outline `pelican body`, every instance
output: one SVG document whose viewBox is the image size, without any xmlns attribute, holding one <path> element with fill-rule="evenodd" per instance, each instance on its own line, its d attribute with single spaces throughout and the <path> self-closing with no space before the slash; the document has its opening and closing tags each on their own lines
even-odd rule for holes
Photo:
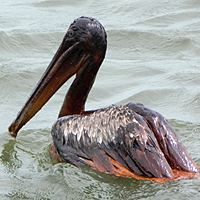
<svg viewBox="0 0 200 200">
<path fill-rule="evenodd" d="M 168 180 L 174 180 L 183 177 L 191 177 L 200 170 L 190 156 L 171 126 L 163 116 L 139 103 L 128 103 L 124 105 L 115 105 L 97 110 L 85 111 L 84 108 L 88 94 L 95 80 L 96 75 L 102 62 L 104 59 L 107 46 L 107 37 L 104 28 L 96 19 L 88 17 L 80 17 L 71 24 L 57 52 L 45 72 L 16 118 L 10 126 L 9 131 L 12 136 L 16 137 L 18 132 L 42 107 L 67 80 L 74 75 L 76 75 L 74 80 L 68 91 L 60 111 L 58 119 L 53 126 L 51 131 L 53 142 L 50 150 L 59 162 L 67 162 L 77 166 L 89 166 L 98 171 L 125 177 L 133 177 L 137 179 L 144 179 L 155 180 L 159 182 L 164 182 Z"/>
</svg>

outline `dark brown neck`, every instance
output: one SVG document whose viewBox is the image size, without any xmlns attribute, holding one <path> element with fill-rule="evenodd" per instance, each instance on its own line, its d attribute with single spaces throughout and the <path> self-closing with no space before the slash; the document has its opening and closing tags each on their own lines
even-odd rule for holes
<svg viewBox="0 0 200 200">
<path fill-rule="evenodd" d="M 59 118 L 64 116 L 71 115 L 80 114 L 84 112 L 85 103 L 88 95 L 93 84 L 95 80 L 96 75 L 103 59 L 102 60 L 97 62 L 98 63 L 91 64 L 84 68 L 77 76 L 70 87 L 68 92 L 66 96 L 62 106 L 59 114 Z"/>
</svg>

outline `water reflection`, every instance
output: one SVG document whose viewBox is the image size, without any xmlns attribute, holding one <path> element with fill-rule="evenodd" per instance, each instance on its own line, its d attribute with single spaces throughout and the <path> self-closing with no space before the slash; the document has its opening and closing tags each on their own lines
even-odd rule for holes
<svg viewBox="0 0 200 200">
<path fill-rule="evenodd" d="M 5 167 L 5 171 L 8 173 L 14 173 L 16 169 L 20 168 L 22 165 L 22 161 L 18 159 L 18 155 L 17 155 L 18 153 L 16 149 L 15 148 L 16 142 L 14 140 L 10 140 L 5 144 L 3 145 L 3 149 L 1 153 L 0 160 L 0 161 Z"/>
</svg>

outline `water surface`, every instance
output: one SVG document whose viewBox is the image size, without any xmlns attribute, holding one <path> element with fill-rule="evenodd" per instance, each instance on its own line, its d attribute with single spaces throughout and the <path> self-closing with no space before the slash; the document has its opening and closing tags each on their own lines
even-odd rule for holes
<svg viewBox="0 0 200 200">
<path fill-rule="evenodd" d="M 130 0 L 120 1 L 112 0 L 108 2 L 103 1 L 83 0 L 75 1 L 51 0 L 47 1 L 35 0 L 6 1 L 2 0 L 0 10 L 0 138 L 0 198 L 5 199 L 147 199 L 199 199 L 200 193 L 200 179 L 175 181 L 162 184 L 117 177 L 100 173 L 88 168 L 77 168 L 68 164 L 56 164 L 50 159 L 48 150 L 51 140 L 50 133 L 51 127 L 57 117 L 61 105 L 70 82 L 66 83 L 36 116 L 20 131 L 16 142 L 7 134 L 7 128 L 14 119 L 49 63 L 57 49 L 70 23 L 76 18 L 83 15 L 97 18 L 105 27 L 108 37 L 108 51 L 86 105 L 87 110 L 108 106 L 115 103 L 139 102 L 163 114 L 172 124 L 195 162 L 200 165 L 200 56 L 200 1 L 184 0 L 180 2 L 151 0 L 142 1 Z"/>
</svg>

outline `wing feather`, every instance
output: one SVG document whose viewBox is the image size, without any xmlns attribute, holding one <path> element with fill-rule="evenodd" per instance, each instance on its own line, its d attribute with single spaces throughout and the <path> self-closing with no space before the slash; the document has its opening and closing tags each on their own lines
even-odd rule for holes
<svg viewBox="0 0 200 200">
<path fill-rule="evenodd" d="M 181 170 L 191 172 L 198 172 L 199 170 L 198 168 L 192 159 L 189 155 L 186 149 L 179 139 L 176 133 L 172 127 L 164 117 L 158 113 L 138 103 L 128 103 L 127 106 L 139 115 L 144 117 L 148 123 L 155 136 L 157 141 L 168 162 L 173 169 Z"/>
<path fill-rule="evenodd" d="M 52 129 L 52 135 L 54 143 L 60 154 L 65 160 L 65 161 L 77 166 L 89 165 L 89 166 L 102 172 L 114 174 L 120 174 L 119 168 L 124 170 L 120 173 L 133 173 L 136 175 L 143 175 L 149 177 L 155 177 L 160 178 L 164 177 L 173 178 L 172 170 L 164 156 L 151 129 L 150 129 L 148 124 L 144 118 L 134 112 L 126 106 L 115 106 L 100 110 L 99 110 L 87 116 L 69 116 L 60 118 L 54 125 Z"/>
</svg>

